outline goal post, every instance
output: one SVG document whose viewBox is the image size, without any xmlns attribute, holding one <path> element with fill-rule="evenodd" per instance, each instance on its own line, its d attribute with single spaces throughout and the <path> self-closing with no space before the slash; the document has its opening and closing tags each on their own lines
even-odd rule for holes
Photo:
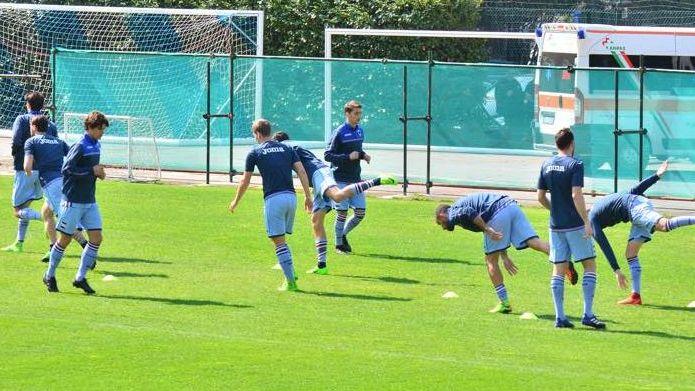
<svg viewBox="0 0 695 391">
<path fill-rule="evenodd" d="M 326 27 L 324 31 L 324 58 L 328 60 L 333 59 L 333 39 L 336 36 L 401 37 L 422 38 L 450 38 L 473 39 L 485 39 L 524 40 L 535 41 L 537 37 L 535 33 L 513 32 L 468 31 L 424 30 L 373 29 L 338 28 Z M 326 61 L 324 65 L 324 88 L 325 103 L 324 126 L 326 142 L 330 137 L 332 130 L 332 66 L 331 61 Z"/>
</svg>

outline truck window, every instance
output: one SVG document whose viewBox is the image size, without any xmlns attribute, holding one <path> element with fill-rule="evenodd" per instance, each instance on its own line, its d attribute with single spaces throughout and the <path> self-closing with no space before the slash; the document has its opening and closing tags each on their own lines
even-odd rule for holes
<svg viewBox="0 0 695 391">
<path fill-rule="evenodd" d="M 561 93 L 574 94 L 575 74 L 562 69 L 540 69 L 539 91 Z M 540 65 L 545 66 L 553 66 L 566 67 L 575 65 L 576 54 L 570 53 L 560 53 L 544 52 L 541 57 Z"/>
</svg>

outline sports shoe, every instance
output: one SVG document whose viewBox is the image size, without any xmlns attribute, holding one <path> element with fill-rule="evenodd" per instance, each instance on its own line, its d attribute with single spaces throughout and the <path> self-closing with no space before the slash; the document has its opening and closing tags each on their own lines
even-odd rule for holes
<svg viewBox="0 0 695 391">
<path fill-rule="evenodd" d="M 41 259 L 41 262 L 46 263 L 48 263 L 50 259 L 50 256 L 51 250 L 48 250 L 45 254 Z"/>
<path fill-rule="evenodd" d="M 587 317 L 585 314 L 582 319 L 582 324 L 596 329 L 605 329 L 606 327 L 605 323 L 602 322 L 598 320 L 596 316 Z"/>
<path fill-rule="evenodd" d="M 16 242 L 8 246 L 2 248 L 1 250 L 5 252 L 12 252 L 19 253 L 23 252 L 23 242 L 16 241 Z"/>
<path fill-rule="evenodd" d="M 89 270 L 93 270 L 95 269 L 97 264 L 97 260 L 95 259 L 93 263 L 89 266 L 88 267 Z"/>
<path fill-rule="evenodd" d="M 576 285 L 578 281 L 578 274 L 572 262 L 569 262 L 569 264 L 568 268 L 565 273 L 571 284 L 572 285 Z"/>
<path fill-rule="evenodd" d="M 639 293 L 633 292 L 628 297 L 628 298 L 618 301 L 617 304 L 626 305 L 642 305 L 641 297 Z"/>
<path fill-rule="evenodd" d="M 82 289 L 86 294 L 91 295 L 96 293 L 89 285 L 86 278 L 79 280 L 74 280 L 72 285 L 76 288 Z"/>
<path fill-rule="evenodd" d="M 388 174 L 382 174 L 379 176 L 380 180 L 380 184 L 383 185 L 397 185 L 398 183 L 394 175 Z"/>
<path fill-rule="evenodd" d="M 498 313 L 507 314 L 512 312 L 512 310 L 511 306 L 508 301 L 501 301 L 492 309 L 488 311 L 491 313 Z"/>
<path fill-rule="evenodd" d="M 298 291 L 299 289 L 297 284 L 296 281 L 290 282 L 286 280 L 285 280 L 282 285 L 278 288 L 278 291 Z"/>
<path fill-rule="evenodd" d="M 351 246 L 348 241 L 346 235 L 344 235 L 343 238 L 343 245 L 346 249 L 348 253 L 352 253 L 353 250 L 352 250 Z"/>
<path fill-rule="evenodd" d="M 574 324 L 569 321 L 569 320 L 565 318 L 561 319 L 560 318 L 556 318 L 555 325 L 556 328 L 574 328 Z"/>
<path fill-rule="evenodd" d="M 321 267 L 317 266 L 313 268 L 306 272 L 306 274 L 329 275 L 328 274 L 328 269 L 326 265 L 323 266 L 325 267 Z"/>
<path fill-rule="evenodd" d="M 55 277 L 47 278 L 45 275 L 43 278 L 43 282 L 44 284 L 47 288 L 48 292 L 59 292 L 57 284 Z"/>
</svg>

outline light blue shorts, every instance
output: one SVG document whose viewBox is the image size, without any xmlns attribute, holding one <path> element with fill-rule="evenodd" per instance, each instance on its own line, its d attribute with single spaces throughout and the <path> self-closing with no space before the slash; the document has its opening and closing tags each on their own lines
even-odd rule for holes
<svg viewBox="0 0 695 391">
<path fill-rule="evenodd" d="M 67 202 L 67 200 L 62 200 L 58 221 L 56 227 L 57 230 L 67 235 L 73 235 L 79 225 L 88 231 L 102 229 L 102 220 L 97 203 L 84 204 Z"/>
<path fill-rule="evenodd" d="M 561 263 L 567 261 L 581 262 L 588 259 L 595 258 L 596 256 L 593 244 L 593 238 L 584 238 L 584 228 L 583 226 L 576 229 L 567 231 L 558 231 L 550 230 L 550 252 L 549 259 L 551 263 Z"/>
<path fill-rule="evenodd" d="M 296 195 L 292 192 L 284 192 L 271 195 L 264 200 L 264 214 L 266 229 L 268 237 L 277 237 L 292 233 L 296 207 Z"/>
<path fill-rule="evenodd" d="M 44 197 L 40 184 L 38 171 L 34 170 L 31 175 L 27 176 L 25 171 L 15 171 L 12 198 L 13 207 L 17 207 L 22 205 L 29 201 L 38 200 Z"/>
<path fill-rule="evenodd" d="M 629 241 L 636 241 L 647 242 L 651 240 L 655 225 L 662 216 L 657 212 L 654 209 L 653 205 L 650 200 L 642 196 L 636 196 L 630 207 L 630 213 L 632 225 L 629 236 Z"/>
<path fill-rule="evenodd" d="M 365 193 L 354 195 L 354 196 L 339 203 L 333 201 L 333 209 L 338 210 L 348 210 L 349 208 L 356 209 L 366 209 L 366 197 Z M 351 184 L 343 182 L 337 182 L 338 187 L 341 189 Z"/>
<path fill-rule="evenodd" d="M 487 224 L 496 231 L 503 233 L 503 239 L 496 241 L 484 234 L 484 250 L 486 255 L 507 249 L 512 245 L 519 251 L 528 247 L 527 241 L 533 238 L 538 238 L 538 236 L 523 213 L 520 207 L 515 203 L 507 206 L 497 212 Z"/>
<path fill-rule="evenodd" d="M 312 177 L 313 201 L 313 212 L 316 212 L 320 210 L 325 210 L 327 211 L 331 209 L 331 201 L 325 194 L 328 189 L 332 187 L 337 187 L 337 184 L 333 176 L 332 171 L 327 166 L 314 172 Z"/>
<path fill-rule="evenodd" d="M 57 177 L 46 185 L 43 189 L 45 199 L 48 204 L 53 212 L 57 217 L 59 214 L 61 209 L 62 193 L 63 181 L 61 177 Z"/>
</svg>

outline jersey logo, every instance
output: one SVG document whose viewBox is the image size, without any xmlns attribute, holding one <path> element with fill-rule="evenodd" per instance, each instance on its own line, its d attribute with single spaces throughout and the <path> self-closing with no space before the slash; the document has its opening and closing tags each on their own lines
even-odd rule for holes
<svg viewBox="0 0 695 391">
<path fill-rule="evenodd" d="M 558 172 L 565 172 L 565 166 L 555 165 L 547 165 L 545 169 L 545 173 L 548 173 L 553 171 Z"/>
</svg>

